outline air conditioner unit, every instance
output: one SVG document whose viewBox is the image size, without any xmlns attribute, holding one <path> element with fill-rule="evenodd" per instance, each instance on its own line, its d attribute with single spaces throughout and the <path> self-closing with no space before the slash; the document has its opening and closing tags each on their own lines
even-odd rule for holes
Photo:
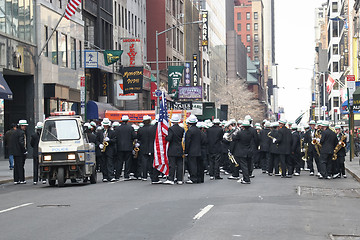
<svg viewBox="0 0 360 240">
<path fill-rule="evenodd" d="M 84 41 L 84 49 L 90 49 L 91 44 L 87 41 Z"/>
</svg>

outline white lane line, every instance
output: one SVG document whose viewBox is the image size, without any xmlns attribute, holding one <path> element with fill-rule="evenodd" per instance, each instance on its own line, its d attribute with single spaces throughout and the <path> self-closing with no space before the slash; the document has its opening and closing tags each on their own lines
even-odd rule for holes
<svg viewBox="0 0 360 240">
<path fill-rule="evenodd" d="M 199 213 L 195 215 L 193 219 L 196 220 L 200 219 L 200 218 L 206 214 L 213 206 L 214 208 L 214 205 L 207 205 L 206 207 L 202 209 Z"/>
<path fill-rule="evenodd" d="M 34 204 L 32 203 L 28 203 L 24 204 L 13 207 L 3 210 L 0 211 L 0 214 L 3 213 L 14 210 L 19 208 L 28 206 Z"/>
</svg>

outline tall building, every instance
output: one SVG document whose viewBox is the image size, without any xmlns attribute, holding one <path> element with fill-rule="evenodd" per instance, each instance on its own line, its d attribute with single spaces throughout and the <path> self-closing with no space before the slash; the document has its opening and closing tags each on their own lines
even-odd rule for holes
<svg viewBox="0 0 360 240">
<path fill-rule="evenodd" d="M 37 20 L 35 13 L 36 1 L 1 0 L 0 3 L 0 78 L 4 77 L 7 84 L 13 93 L 12 98 L 8 95 L 8 99 L 0 99 L 0 134 L 4 134 L 10 127 L 11 123 L 16 123 L 21 119 L 26 119 L 29 123 L 29 129 L 32 130 L 37 120 L 42 119 L 38 117 L 42 111 L 40 103 L 42 100 L 37 97 L 39 89 L 37 87 L 36 69 L 37 51 L 36 33 L 35 29 Z M 0 157 L 4 156 L 2 143 L 0 146 Z"/>
</svg>

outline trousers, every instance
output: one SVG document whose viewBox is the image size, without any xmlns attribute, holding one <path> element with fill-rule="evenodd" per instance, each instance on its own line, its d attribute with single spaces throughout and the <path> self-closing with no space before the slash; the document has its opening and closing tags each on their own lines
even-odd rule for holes
<svg viewBox="0 0 360 240">
<path fill-rule="evenodd" d="M 14 182 L 21 182 L 25 181 L 25 172 L 24 168 L 25 160 L 25 156 L 14 156 L 14 171 L 13 169 Z"/>
<path fill-rule="evenodd" d="M 209 154 L 209 160 L 210 168 L 209 175 L 213 177 L 220 177 L 220 165 L 221 153 L 216 153 L 214 154 Z"/>
</svg>

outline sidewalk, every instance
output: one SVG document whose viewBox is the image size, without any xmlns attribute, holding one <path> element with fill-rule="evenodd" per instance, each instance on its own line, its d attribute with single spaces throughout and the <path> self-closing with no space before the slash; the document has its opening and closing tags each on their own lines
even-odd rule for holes
<svg viewBox="0 0 360 240">
<path fill-rule="evenodd" d="M 5 160 L 1 159 L 0 162 L 0 184 L 9 183 L 9 182 L 13 182 L 13 170 L 9 170 L 9 164 L 8 160 Z M 25 177 L 27 181 L 28 182 L 32 183 L 33 169 L 33 159 L 26 159 L 25 164 Z"/>
<path fill-rule="evenodd" d="M 353 158 L 351 163 L 350 161 L 350 157 L 348 156 L 346 156 L 345 161 L 345 167 L 348 173 L 352 176 L 358 181 L 360 182 L 360 170 L 359 157 L 355 157 L 354 160 Z"/>
</svg>

